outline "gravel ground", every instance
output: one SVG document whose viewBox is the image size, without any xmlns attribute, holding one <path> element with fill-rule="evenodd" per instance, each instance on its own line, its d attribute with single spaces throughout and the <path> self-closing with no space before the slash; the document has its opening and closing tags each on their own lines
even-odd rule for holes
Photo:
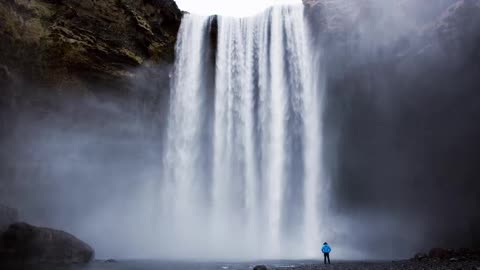
<svg viewBox="0 0 480 270">
<path fill-rule="evenodd" d="M 365 270 L 369 269 L 378 270 L 411 270 L 409 269 L 432 270 L 480 270 L 480 261 L 459 261 L 455 262 L 434 260 L 426 260 L 424 261 L 408 261 L 374 262 L 341 262 L 335 263 L 333 262 L 329 265 L 319 264 L 305 265 L 287 268 L 291 270 L 340 270 Z M 285 268 L 280 268 L 276 270 L 284 269 L 285 270 Z"/>
</svg>

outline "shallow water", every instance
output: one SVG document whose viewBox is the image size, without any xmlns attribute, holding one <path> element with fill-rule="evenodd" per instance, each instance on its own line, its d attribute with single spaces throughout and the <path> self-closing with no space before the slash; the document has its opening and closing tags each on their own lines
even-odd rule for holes
<svg viewBox="0 0 480 270">
<path fill-rule="evenodd" d="M 318 263 L 318 261 L 291 261 L 287 260 L 281 261 L 267 261 L 227 263 L 229 262 L 187 262 L 169 261 L 147 260 L 120 260 L 115 263 L 106 263 L 102 261 L 96 261 L 86 265 L 73 265 L 69 266 L 59 265 L 35 265 L 7 266 L 6 268 L 2 267 L 2 269 L 15 270 L 19 269 L 26 270 L 245 270 L 252 269 L 255 265 L 262 264 L 279 268 L 284 267 L 301 266 L 301 265 Z"/>
</svg>

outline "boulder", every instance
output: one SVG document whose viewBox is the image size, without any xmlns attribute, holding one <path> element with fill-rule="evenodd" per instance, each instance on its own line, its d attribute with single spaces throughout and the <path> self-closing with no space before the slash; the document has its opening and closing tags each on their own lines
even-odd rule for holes
<svg viewBox="0 0 480 270">
<path fill-rule="evenodd" d="M 255 270 L 268 270 L 267 266 L 265 265 L 257 265 L 252 269 Z"/>
<path fill-rule="evenodd" d="M 68 233 L 61 231 L 48 228 L 37 227 L 24 223 L 14 223 L 1 235 L 0 242 L 0 261 L 14 263 L 46 263 L 59 264 L 86 263 L 92 260 L 94 256 L 94 250 L 87 244 Z"/>
</svg>

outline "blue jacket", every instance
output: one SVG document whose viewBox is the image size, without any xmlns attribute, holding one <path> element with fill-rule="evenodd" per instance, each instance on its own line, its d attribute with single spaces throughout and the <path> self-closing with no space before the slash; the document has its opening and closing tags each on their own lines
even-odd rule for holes
<svg viewBox="0 0 480 270">
<path fill-rule="evenodd" d="M 323 245 L 322 250 L 323 253 L 329 253 L 331 252 L 331 248 L 328 244 L 324 244 L 326 245 Z"/>
</svg>

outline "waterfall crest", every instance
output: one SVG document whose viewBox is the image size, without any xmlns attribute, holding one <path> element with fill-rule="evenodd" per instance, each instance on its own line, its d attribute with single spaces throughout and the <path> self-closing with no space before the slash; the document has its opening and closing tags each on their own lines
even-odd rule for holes
<svg viewBox="0 0 480 270">
<path fill-rule="evenodd" d="M 172 252 L 194 256 L 250 258 L 303 258 L 317 255 L 322 241 L 322 216 L 325 212 L 327 182 L 323 173 L 322 150 L 322 104 L 324 80 L 316 63 L 319 56 L 312 51 L 302 6 L 276 6 L 254 17 L 242 18 L 217 17 L 218 33 L 213 72 L 208 71 L 211 47 L 210 30 L 212 18 L 186 14 L 183 19 L 178 38 L 163 165 L 164 177 L 160 190 L 161 215 L 163 235 L 178 243 Z"/>
</svg>

